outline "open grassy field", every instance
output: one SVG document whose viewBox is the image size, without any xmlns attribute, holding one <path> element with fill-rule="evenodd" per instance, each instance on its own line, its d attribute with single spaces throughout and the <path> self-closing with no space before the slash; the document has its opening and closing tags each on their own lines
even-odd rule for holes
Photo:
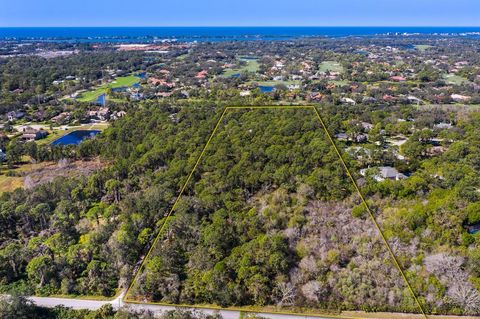
<svg viewBox="0 0 480 319">
<path fill-rule="evenodd" d="M 421 52 L 425 52 L 428 49 L 434 47 L 430 45 L 414 45 L 415 48 Z"/>
<path fill-rule="evenodd" d="M 2 174 L 1 176 L 0 174 L 0 194 L 5 192 L 9 192 L 14 190 L 23 186 L 23 177 L 11 176 L 7 176 Z"/>
<path fill-rule="evenodd" d="M 139 78 L 133 75 L 122 77 L 115 78 L 116 80 L 106 84 L 104 84 L 91 91 L 86 92 L 81 94 L 81 96 L 77 98 L 78 101 L 83 102 L 90 102 L 94 101 L 102 94 L 107 93 L 108 88 L 130 87 L 139 82 Z"/>
<path fill-rule="evenodd" d="M 447 84 L 458 85 L 466 84 L 471 82 L 467 79 L 463 77 L 453 74 L 444 74 L 443 77 Z"/>
<path fill-rule="evenodd" d="M 99 160 L 85 161 L 80 160 L 71 163 L 66 167 L 61 167 L 55 162 L 49 162 L 31 163 L 29 158 L 26 156 L 22 163 L 18 165 L 14 168 L 10 169 L 5 165 L 0 165 L 0 194 L 6 192 L 11 192 L 18 188 L 24 187 L 25 179 L 28 176 L 30 187 L 50 181 L 59 176 L 65 176 L 63 177 L 73 176 L 88 175 L 92 172 L 104 167 L 108 164 Z M 7 176 L 8 173 L 13 176 Z"/>
<path fill-rule="evenodd" d="M 37 169 L 41 169 L 48 165 L 46 162 L 34 164 L 26 162 L 12 169 L 8 169 L 6 165 L 0 165 L 0 194 L 6 192 L 10 192 L 18 188 L 23 187 L 24 183 L 24 177 L 20 176 L 7 176 L 6 173 L 9 172 L 13 173 L 17 175 Z"/>
<path fill-rule="evenodd" d="M 343 72 L 343 68 L 341 64 L 335 61 L 324 61 L 320 64 L 319 69 L 319 71 L 322 72 L 329 72 L 327 71 L 336 72 Z"/>
<path fill-rule="evenodd" d="M 225 69 L 223 73 L 224 78 L 225 77 L 230 77 L 234 75 L 234 74 L 238 74 L 244 72 L 250 72 L 254 73 L 258 71 L 260 67 L 260 65 L 257 60 L 249 59 L 239 59 L 246 62 L 246 65 L 240 68 Z"/>
</svg>

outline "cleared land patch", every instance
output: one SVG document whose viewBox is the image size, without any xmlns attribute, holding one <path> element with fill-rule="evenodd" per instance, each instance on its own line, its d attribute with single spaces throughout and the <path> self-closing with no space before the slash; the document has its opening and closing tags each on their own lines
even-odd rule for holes
<svg viewBox="0 0 480 319">
<path fill-rule="evenodd" d="M 323 61 L 319 66 L 319 71 L 322 72 L 343 72 L 343 66 L 339 63 L 335 61 Z"/>
<path fill-rule="evenodd" d="M 429 49 L 433 47 L 434 46 L 428 45 L 414 45 L 415 48 L 421 52 L 424 52 Z"/>
<path fill-rule="evenodd" d="M 443 78 L 447 84 L 460 85 L 462 85 L 470 82 L 469 80 L 463 77 L 453 74 L 445 74 L 444 73 Z"/>
<path fill-rule="evenodd" d="M 19 187 L 30 188 L 51 181 L 57 177 L 68 177 L 85 176 L 95 171 L 105 167 L 106 163 L 96 160 L 91 161 L 75 161 L 71 162 L 65 161 L 63 163 L 49 162 L 45 162 L 33 164 L 31 163 L 23 164 L 17 168 L 11 169 L 4 169 L 0 178 L 0 193 L 13 191 Z"/>
</svg>

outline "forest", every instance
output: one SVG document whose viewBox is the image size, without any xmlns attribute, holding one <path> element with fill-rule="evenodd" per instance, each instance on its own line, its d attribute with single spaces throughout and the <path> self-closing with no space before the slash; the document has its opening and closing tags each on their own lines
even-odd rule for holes
<svg viewBox="0 0 480 319">
<path fill-rule="evenodd" d="M 273 306 L 283 308 L 419 312 L 363 207 L 322 128 L 310 110 L 294 110 L 237 111 L 228 113 L 200 163 L 154 251 L 132 292 L 132 298 L 173 303 L 196 303 L 226 306 Z M 110 296 L 129 285 L 139 261 L 144 257 L 201 151 L 223 109 L 222 104 L 188 102 L 188 106 L 173 106 L 145 103 L 116 121 L 97 138 L 82 143 L 85 152 L 73 151 L 78 158 L 98 156 L 111 165 L 87 177 L 60 178 L 27 191 L 20 189 L 0 196 L 0 291 L 27 294 L 101 295 Z M 412 172 L 407 179 L 378 182 L 370 175 L 363 177 L 357 172 L 361 164 L 344 152 L 344 157 L 355 176 L 401 265 L 427 313 L 480 314 L 480 252 L 478 236 L 469 233 L 465 226 L 480 222 L 478 162 L 480 117 L 473 113 L 466 117 L 456 119 L 456 131 L 449 136 L 451 140 L 447 151 L 436 157 L 427 157 L 424 152 L 413 152 L 412 160 L 404 170 Z M 325 119 L 332 134 L 348 126 L 353 118 L 368 120 L 380 129 L 399 131 L 402 125 L 391 119 L 391 114 L 405 110 L 358 106 L 354 109 L 323 105 L 317 109 Z M 415 136 L 406 145 L 423 146 L 422 136 Z M 345 150 L 349 141 L 337 141 L 339 148 Z M 420 111 L 408 111 L 417 118 L 426 115 Z"/>
</svg>

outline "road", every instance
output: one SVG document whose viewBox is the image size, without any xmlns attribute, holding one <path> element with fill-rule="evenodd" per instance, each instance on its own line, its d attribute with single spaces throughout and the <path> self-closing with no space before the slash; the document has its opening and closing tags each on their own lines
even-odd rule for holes
<svg viewBox="0 0 480 319">
<path fill-rule="evenodd" d="M 115 299 L 110 301 L 103 301 L 79 299 L 60 298 L 50 297 L 29 297 L 28 299 L 32 301 L 39 306 L 52 308 L 53 307 L 62 305 L 63 306 L 75 309 L 81 309 L 96 310 L 107 304 L 111 304 L 115 310 L 116 309 L 123 307 L 134 310 L 149 310 L 156 314 L 160 314 L 165 311 L 177 309 L 172 306 L 153 305 L 145 304 L 129 304 L 123 302 L 123 293 Z M 219 312 L 224 319 L 240 319 L 240 312 L 235 310 L 220 310 L 220 311 L 212 309 L 196 309 L 196 311 L 205 313 L 206 314 L 211 314 Z M 299 315 L 270 314 L 263 313 L 260 315 L 264 318 L 273 319 L 331 319 L 329 318 Z"/>
</svg>

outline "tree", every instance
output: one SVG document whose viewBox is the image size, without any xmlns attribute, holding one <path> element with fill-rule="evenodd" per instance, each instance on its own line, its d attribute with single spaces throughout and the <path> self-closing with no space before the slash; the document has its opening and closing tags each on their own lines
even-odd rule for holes
<svg viewBox="0 0 480 319">
<path fill-rule="evenodd" d="M 2 296 L 0 299 L 0 318 L 5 319 L 48 319 L 47 312 L 35 306 L 32 302 L 21 296 Z"/>
<path fill-rule="evenodd" d="M 43 256 L 37 256 L 31 259 L 27 266 L 26 271 L 28 276 L 31 281 L 37 285 L 37 287 L 43 287 L 50 277 L 52 273 L 53 269 L 53 262 L 50 256 L 41 255 Z"/>
</svg>

